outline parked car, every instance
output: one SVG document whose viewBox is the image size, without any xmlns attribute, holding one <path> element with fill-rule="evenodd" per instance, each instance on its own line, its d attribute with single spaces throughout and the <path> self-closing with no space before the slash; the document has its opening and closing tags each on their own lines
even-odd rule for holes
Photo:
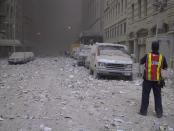
<svg viewBox="0 0 174 131">
<path fill-rule="evenodd" d="M 23 64 L 28 62 L 34 60 L 34 53 L 32 52 L 16 52 L 12 53 L 12 54 L 8 59 L 8 63 L 11 64 Z"/>
<path fill-rule="evenodd" d="M 91 46 L 85 45 L 81 47 L 80 50 L 77 60 L 77 65 L 81 66 L 85 66 L 85 60 L 86 60 L 88 55 L 89 55 L 91 50 Z"/>
<path fill-rule="evenodd" d="M 124 76 L 130 80 L 132 80 L 132 68 L 133 62 L 131 58 L 128 54 L 127 51 L 127 47 L 123 45 L 118 44 L 104 43 L 96 43 L 96 44 L 92 46 L 91 52 L 89 58 L 90 56 L 90 63 L 89 70 L 90 68 L 90 73 L 94 75 L 95 78 L 99 78 L 102 75 L 109 75 L 120 76 Z"/>
<path fill-rule="evenodd" d="M 74 48 L 73 48 L 71 53 L 71 57 L 75 59 L 78 59 L 79 54 L 80 50 L 80 48 L 78 47 Z"/>
</svg>

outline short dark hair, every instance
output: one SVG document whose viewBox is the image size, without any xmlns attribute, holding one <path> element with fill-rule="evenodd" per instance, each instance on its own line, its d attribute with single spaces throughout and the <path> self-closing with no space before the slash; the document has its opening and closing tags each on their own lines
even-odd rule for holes
<svg viewBox="0 0 174 131">
<path fill-rule="evenodd" d="M 158 51 L 159 49 L 159 41 L 153 41 L 152 44 L 152 51 Z"/>
</svg>

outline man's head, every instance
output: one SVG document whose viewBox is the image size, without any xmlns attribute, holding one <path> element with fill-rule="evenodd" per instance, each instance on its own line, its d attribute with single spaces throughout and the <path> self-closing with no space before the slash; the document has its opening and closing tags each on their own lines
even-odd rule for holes
<svg viewBox="0 0 174 131">
<path fill-rule="evenodd" d="M 159 41 L 153 41 L 152 44 L 152 51 L 154 52 L 158 52 L 159 48 Z"/>
</svg>

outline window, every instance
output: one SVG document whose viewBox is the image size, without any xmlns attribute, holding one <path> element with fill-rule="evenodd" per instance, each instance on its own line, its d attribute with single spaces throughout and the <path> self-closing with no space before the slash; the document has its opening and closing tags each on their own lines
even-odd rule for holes
<svg viewBox="0 0 174 131">
<path fill-rule="evenodd" d="M 126 34 L 126 30 L 127 26 L 126 25 L 126 21 L 124 24 L 124 34 Z"/>
<path fill-rule="evenodd" d="M 112 31 L 110 27 L 109 32 L 109 38 L 113 37 L 112 36 Z"/>
<path fill-rule="evenodd" d="M 144 0 L 144 16 L 147 16 L 147 4 L 148 6 L 147 0 Z"/>
<path fill-rule="evenodd" d="M 109 37 L 109 29 L 107 29 L 107 40 Z"/>
<path fill-rule="evenodd" d="M 118 4 L 116 4 L 116 15 L 117 17 L 118 9 Z"/>
<path fill-rule="evenodd" d="M 120 35 L 124 34 L 123 33 L 123 24 L 121 24 L 120 29 Z"/>
<path fill-rule="evenodd" d="M 109 19 L 108 17 L 109 21 L 111 17 L 111 9 L 109 12 Z"/>
<path fill-rule="evenodd" d="M 105 30 L 105 38 L 107 38 L 107 30 Z"/>
<path fill-rule="evenodd" d="M 127 0 L 125 0 L 125 10 L 127 7 Z"/>
<path fill-rule="evenodd" d="M 114 35 L 116 38 L 117 28 L 115 24 L 115 30 Z"/>
<path fill-rule="evenodd" d="M 141 17 L 141 9 L 142 1 L 140 0 L 138 0 L 138 15 L 140 19 Z"/>
<path fill-rule="evenodd" d="M 120 27 L 118 24 L 117 31 L 117 35 L 119 38 L 119 33 Z"/>
<path fill-rule="evenodd" d="M 118 14 L 120 14 L 120 3 L 118 3 Z"/>
<path fill-rule="evenodd" d="M 124 9 L 123 0 L 121 0 L 121 11 L 123 12 Z"/>
<path fill-rule="evenodd" d="M 135 12 L 134 4 L 132 4 L 132 21 L 134 21 L 134 10 Z"/>
<path fill-rule="evenodd" d="M 114 36 L 114 28 L 112 26 L 112 39 Z"/>
</svg>

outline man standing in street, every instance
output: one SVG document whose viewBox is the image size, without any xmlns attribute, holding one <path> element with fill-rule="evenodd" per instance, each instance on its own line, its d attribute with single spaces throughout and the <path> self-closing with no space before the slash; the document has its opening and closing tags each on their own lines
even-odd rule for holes
<svg viewBox="0 0 174 131">
<path fill-rule="evenodd" d="M 155 108 L 156 114 L 158 118 L 161 118 L 163 114 L 162 100 L 161 95 L 161 89 L 163 85 L 161 85 L 162 76 L 161 75 L 161 69 L 167 69 L 168 65 L 167 64 L 166 59 L 163 55 L 159 53 L 159 43 L 158 41 L 154 41 L 153 43 L 152 41 L 152 52 L 147 54 L 141 59 L 140 64 L 144 64 L 145 66 L 145 68 L 143 78 L 144 79 L 143 84 L 142 95 L 141 108 L 139 114 L 142 115 L 146 116 L 147 115 L 147 111 L 149 103 L 149 97 L 151 90 L 152 88 L 153 90 L 154 97 L 155 103 Z"/>
</svg>

